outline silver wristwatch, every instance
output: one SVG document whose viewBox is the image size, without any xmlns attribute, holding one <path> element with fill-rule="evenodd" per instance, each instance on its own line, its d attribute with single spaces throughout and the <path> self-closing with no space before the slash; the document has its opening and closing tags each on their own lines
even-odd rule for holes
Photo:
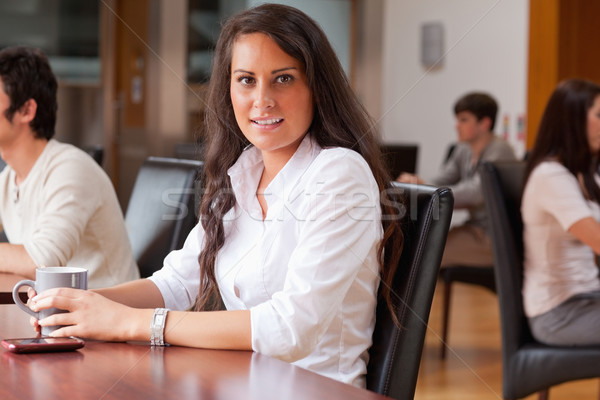
<svg viewBox="0 0 600 400">
<path fill-rule="evenodd" d="M 163 308 L 156 308 L 153 315 L 150 330 L 150 344 L 153 346 L 165 346 L 164 337 L 164 331 L 167 315 L 169 309 Z"/>
</svg>

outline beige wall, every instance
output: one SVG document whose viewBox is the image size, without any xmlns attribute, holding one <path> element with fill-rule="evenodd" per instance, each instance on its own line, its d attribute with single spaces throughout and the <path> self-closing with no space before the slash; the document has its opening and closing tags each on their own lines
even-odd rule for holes
<svg viewBox="0 0 600 400">
<path fill-rule="evenodd" d="M 508 117 L 509 140 L 520 155 L 524 152 L 524 138 L 518 138 L 518 118 L 526 116 L 528 28 L 529 2 L 521 0 L 384 0 L 383 24 L 384 30 L 382 57 L 382 116 L 381 125 L 384 138 L 389 142 L 412 142 L 420 145 L 417 172 L 428 180 L 436 174 L 450 143 L 456 140 L 455 123 L 452 107 L 457 98 L 468 91 L 476 90 L 487 91 L 496 97 L 500 107 L 495 132 L 502 135 L 504 115 Z M 423 23 L 438 21 L 444 26 L 444 43 L 446 54 L 441 67 L 430 70 L 420 63 L 420 30 Z"/>
<path fill-rule="evenodd" d="M 384 0 L 358 0 L 357 5 L 356 50 L 355 70 L 353 84 L 354 89 L 372 117 L 377 121 L 381 118 L 381 104 L 382 100 L 381 91 L 382 52 L 383 28 L 382 22 Z"/>
</svg>

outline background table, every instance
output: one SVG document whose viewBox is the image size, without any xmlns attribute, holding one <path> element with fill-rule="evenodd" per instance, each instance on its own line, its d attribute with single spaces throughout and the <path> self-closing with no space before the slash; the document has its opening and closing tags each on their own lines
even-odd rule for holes
<svg viewBox="0 0 600 400">
<path fill-rule="evenodd" d="M 13 274 L 5 273 L 0 273 L 0 304 L 14 304 L 12 297 L 12 290 L 16 283 L 26 278 L 22 276 Z M 26 288 L 22 288 L 20 292 L 21 296 L 24 301 L 27 301 Z"/>
<path fill-rule="evenodd" d="M 14 354 L 0 349 L 0 399 L 56 399 L 60 398 L 79 399 L 164 399 L 283 400 L 323 400 L 332 399 L 355 400 L 380 400 L 386 397 L 329 379 L 270 357 L 247 351 L 224 351 L 197 349 L 173 346 L 162 348 L 151 348 L 148 344 L 114 343 L 87 341 L 84 348 L 74 352 L 26 354 Z M 34 336 L 33 328 L 29 324 L 29 316 L 14 305 L 0 305 L 0 338 Z"/>
</svg>

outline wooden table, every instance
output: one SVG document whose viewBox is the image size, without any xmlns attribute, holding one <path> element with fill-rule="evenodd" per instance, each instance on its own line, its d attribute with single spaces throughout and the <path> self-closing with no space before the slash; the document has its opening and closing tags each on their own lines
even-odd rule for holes
<svg viewBox="0 0 600 400">
<path fill-rule="evenodd" d="M 74 352 L 27 354 L 13 354 L 0 348 L 0 399 L 165 399 L 282 400 L 325 400 L 329 399 L 358 400 L 389 399 L 384 396 L 335 381 L 270 357 L 247 351 L 217 351 L 179 347 L 151 348 L 148 344 L 114 343 L 87 341 L 84 348 Z M 33 336 L 33 330 L 29 324 L 29 316 L 14 305 L 0 305 L 0 338 Z"/>
<path fill-rule="evenodd" d="M 26 278 L 22 276 L 8 273 L 0 273 L 0 304 L 14 304 L 12 296 L 12 290 L 16 283 Z M 26 288 L 22 288 L 20 292 L 21 297 L 25 303 L 27 301 Z"/>
</svg>

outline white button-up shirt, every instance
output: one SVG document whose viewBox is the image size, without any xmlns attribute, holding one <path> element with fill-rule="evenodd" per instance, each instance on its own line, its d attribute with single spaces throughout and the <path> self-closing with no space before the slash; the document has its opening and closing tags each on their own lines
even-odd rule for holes
<svg viewBox="0 0 600 400">
<path fill-rule="evenodd" d="M 375 319 L 376 297 L 379 281 L 377 251 L 382 235 L 379 189 L 368 165 L 358 153 L 344 148 L 322 149 L 307 135 L 294 155 L 264 191 L 269 211 L 264 219 L 255 193 L 263 170 L 261 152 L 253 146 L 246 150 L 228 172 L 237 201 L 235 207 L 224 216 L 226 240 L 216 259 L 216 275 L 221 295 L 227 310 L 249 309 L 251 313 L 252 346 L 255 351 L 284 360 L 334 379 L 364 387 L 368 355 Z M 165 260 L 164 267 L 151 277 L 163 295 L 166 307 L 181 310 L 190 307 L 197 296 L 199 285 L 198 255 L 202 249 L 204 233 L 200 223 L 191 231 L 182 250 L 172 252 Z"/>
</svg>

